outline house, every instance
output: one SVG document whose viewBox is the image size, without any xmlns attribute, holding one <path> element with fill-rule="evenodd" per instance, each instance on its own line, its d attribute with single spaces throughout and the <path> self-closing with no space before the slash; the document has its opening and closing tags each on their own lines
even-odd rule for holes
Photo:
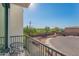
<svg viewBox="0 0 79 59">
<path fill-rule="evenodd" d="M 67 35 L 79 35 L 79 27 L 68 27 L 64 29 L 64 34 Z"/>
</svg>

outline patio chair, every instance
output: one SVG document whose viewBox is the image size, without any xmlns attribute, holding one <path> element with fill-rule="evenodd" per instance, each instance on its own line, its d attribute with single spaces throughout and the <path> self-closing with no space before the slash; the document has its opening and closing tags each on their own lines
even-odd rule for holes
<svg viewBox="0 0 79 59">
<path fill-rule="evenodd" d="M 13 42 L 15 43 L 11 43 L 10 46 L 10 55 L 12 56 L 16 56 L 23 55 L 24 51 L 25 51 L 24 48 L 24 44 L 20 42 Z"/>
</svg>

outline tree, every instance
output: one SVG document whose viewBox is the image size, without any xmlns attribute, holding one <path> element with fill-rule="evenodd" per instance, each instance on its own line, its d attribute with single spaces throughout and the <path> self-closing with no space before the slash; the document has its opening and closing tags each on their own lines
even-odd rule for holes
<svg viewBox="0 0 79 59">
<path fill-rule="evenodd" d="M 30 32 L 31 35 L 36 35 L 37 33 L 37 32 L 36 28 L 33 28 L 33 26 L 30 30 L 31 34 Z"/>
<path fill-rule="evenodd" d="M 30 29 L 27 25 L 25 28 L 24 26 L 23 32 L 24 30 L 24 34 L 31 35 L 33 35 L 37 33 L 37 30 L 36 29 L 32 27 Z"/>
<path fill-rule="evenodd" d="M 57 27 L 56 27 L 52 29 L 52 32 L 61 32 L 61 29 Z"/>
<path fill-rule="evenodd" d="M 26 26 L 26 28 L 25 26 L 23 30 L 24 34 L 28 34 L 29 36 L 30 30 L 28 26 Z"/>
<path fill-rule="evenodd" d="M 46 34 L 50 31 L 50 27 L 47 27 L 46 25 L 45 29 L 44 29 Z"/>
</svg>

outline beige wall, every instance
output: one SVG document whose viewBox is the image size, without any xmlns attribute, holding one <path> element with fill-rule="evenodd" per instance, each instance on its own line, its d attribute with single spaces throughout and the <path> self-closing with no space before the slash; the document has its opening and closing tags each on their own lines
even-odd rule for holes
<svg viewBox="0 0 79 59">
<path fill-rule="evenodd" d="M 12 35 L 16 36 L 17 35 L 22 35 L 23 33 L 23 8 L 19 6 L 14 4 L 10 4 L 9 15 L 9 20 L 8 24 L 9 22 L 8 26 L 9 24 L 8 28 L 9 26 L 9 32 L 8 30 L 10 37 Z"/>
<path fill-rule="evenodd" d="M 4 8 L 0 2 L 0 37 L 3 37 L 5 33 L 5 17 L 4 19 L 5 15 Z"/>
<path fill-rule="evenodd" d="M 19 6 L 14 4 L 10 4 L 9 14 L 8 27 L 8 34 L 9 32 L 8 36 L 10 37 L 10 36 L 23 35 L 23 8 Z M 12 42 L 10 38 L 8 38 L 8 43 L 9 41 L 8 45 L 9 47 L 11 42 L 12 44 Z M 23 41 L 21 41 L 19 40 L 21 42 Z M 18 41 L 18 40 L 17 40 L 17 41 Z"/>
</svg>

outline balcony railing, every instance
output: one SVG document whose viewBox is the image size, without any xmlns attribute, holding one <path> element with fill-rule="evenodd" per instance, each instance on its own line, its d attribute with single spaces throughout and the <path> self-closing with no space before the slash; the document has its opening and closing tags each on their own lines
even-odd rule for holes
<svg viewBox="0 0 79 59">
<path fill-rule="evenodd" d="M 5 37 L 0 37 L 0 55 L 4 55 L 5 51 L 4 52 L 5 48 Z"/>
<path fill-rule="evenodd" d="M 11 39 L 10 43 L 10 47 L 8 48 L 10 48 L 9 55 L 26 55 L 28 54 L 30 56 L 66 56 L 64 54 L 58 51 L 57 51 L 54 49 L 48 46 L 43 43 L 39 42 L 38 39 L 34 39 L 31 37 L 27 35 L 22 35 L 18 36 L 10 36 L 10 41 Z M 22 54 L 22 53 L 23 53 L 24 54 Z"/>
</svg>

